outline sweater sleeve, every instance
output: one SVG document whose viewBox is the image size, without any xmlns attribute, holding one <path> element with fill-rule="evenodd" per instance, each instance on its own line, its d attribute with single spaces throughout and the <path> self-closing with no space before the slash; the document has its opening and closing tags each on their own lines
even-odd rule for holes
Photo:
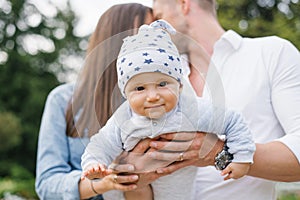
<svg viewBox="0 0 300 200">
<path fill-rule="evenodd" d="M 216 134 L 220 136 L 225 136 L 229 150 L 234 156 L 233 162 L 253 162 L 253 157 L 255 149 L 255 144 L 252 139 L 252 135 L 242 115 L 238 112 L 233 111 L 226 108 L 214 106 L 210 101 L 199 98 L 198 105 L 198 122 L 197 126 L 199 131 L 207 132 Z"/>
<path fill-rule="evenodd" d="M 87 146 L 83 155 L 82 156 L 82 161 L 81 163 L 82 169 L 86 169 L 87 166 L 94 163 L 99 163 L 104 164 L 107 166 L 119 155 L 120 155 L 123 150 L 122 145 L 121 137 L 120 134 L 120 130 L 116 125 L 116 123 L 114 119 L 114 114 L 107 122 L 105 126 L 100 129 L 98 133 L 91 137 L 90 143 Z"/>
<path fill-rule="evenodd" d="M 228 151 L 233 154 L 233 162 L 248 162 L 253 163 L 253 160 L 254 152 L 256 148 L 254 141 L 252 139 L 252 135 L 248 126 L 245 121 L 243 117 L 240 113 L 229 110 L 228 109 L 225 113 L 224 128 L 224 132 L 229 149 Z"/>
</svg>

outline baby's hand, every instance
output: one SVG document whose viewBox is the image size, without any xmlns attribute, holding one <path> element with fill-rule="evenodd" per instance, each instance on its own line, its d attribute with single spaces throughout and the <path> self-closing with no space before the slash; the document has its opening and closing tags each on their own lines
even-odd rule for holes
<svg viewBox="0 0 300 200">
<path fill-rule="evenodd" d="M 223 170 L 222 170 L 221 174 L 222 176 L 227 175 L 224 178 L 224 180 L 227 180 L 231 178 L 236 179 L 240 178 L 246 175 L 248 172 L 250 168 L 251 163 L 231 163 Z"/>
<path fill-rule="evenodd" d="M 107 168 L 105 165 L 101 164 L 90 164 L 83 172 L 81 178 L 81 180 L 84 180 L 86 176 L 89 179 L 93 179 L 102 178 L 112 173 L 112 170 Z"/>
</svg>

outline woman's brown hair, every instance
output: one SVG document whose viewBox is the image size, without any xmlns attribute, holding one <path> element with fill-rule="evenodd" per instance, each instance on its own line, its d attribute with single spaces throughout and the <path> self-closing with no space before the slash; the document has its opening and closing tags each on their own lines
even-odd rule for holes
<svg viewBox="0 0 300 200">
<path fill-rule="evenodd" d="M 113 6 L 104 13 L 99 20 L 96 29 L 90 38 L 85 62 L 75 86 L 73 96 L 68 105 L 66 113 L 66 124 L 67 122 L 66 133 L 68 136 L 75 137 L 91 136 L 97 132 L 106 122 L 113 112 L 113 106 L 118 106 L 121 102 L 121 95 L 118 89 L 115 89 L 117 81 L 116 60 L 123 40 L 126 36 L 133 35 L 138 27 L 145 23 L 146 15 L 152 13 L 152 9 L 137 3 L 130 3 L 128 4 L 122 4 Z"/>
</svg>

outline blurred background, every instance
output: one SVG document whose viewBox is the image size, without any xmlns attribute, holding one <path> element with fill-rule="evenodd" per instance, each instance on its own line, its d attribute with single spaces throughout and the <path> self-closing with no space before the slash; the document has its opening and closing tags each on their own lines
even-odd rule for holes
<svg viewBox="0 0 300 200">
<path fill-rule="evenodd" d="M 133 1 L 117 0 L 45 0 L 41 1 L 35 0 L 0 0 L 0 139 L 0 199 L 37 199 L 34 189 L 36 150 L 40 121 L 46 98 L 50 90 L 62 83 L 76 80 L 76 74 L 82 65 L 84 58 L 89 36 L 94 29 L 101 14 L 112 5 L 117 3 L 138 2 L 152 7 L 152 0 Z M 222 25 L 227 29 L 232 29 L 244 36 L 253 37 L 271 35 L 276 35 L 290 40 L 300 50 L 300 0 L 217 0 L 219 18 Z M 300 187 L 298 183 L 278 185 L 279 199 L 300 199 Z"/>
</svg>

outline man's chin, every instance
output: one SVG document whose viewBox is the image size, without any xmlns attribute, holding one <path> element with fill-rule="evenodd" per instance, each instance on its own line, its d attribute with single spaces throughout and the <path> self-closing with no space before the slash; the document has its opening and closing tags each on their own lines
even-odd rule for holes
<svg viewBox="0 0 300 200">
<path fill-rule="evenodd" d="M 172 40 L 176 46 L 179 52 L 179 54 L 187 54 L 188 52 L 188 41 L 186 37 L 182 34 L 180 33 L 178 33 L 174 36 L 172 36 Z"/>
</svg>

